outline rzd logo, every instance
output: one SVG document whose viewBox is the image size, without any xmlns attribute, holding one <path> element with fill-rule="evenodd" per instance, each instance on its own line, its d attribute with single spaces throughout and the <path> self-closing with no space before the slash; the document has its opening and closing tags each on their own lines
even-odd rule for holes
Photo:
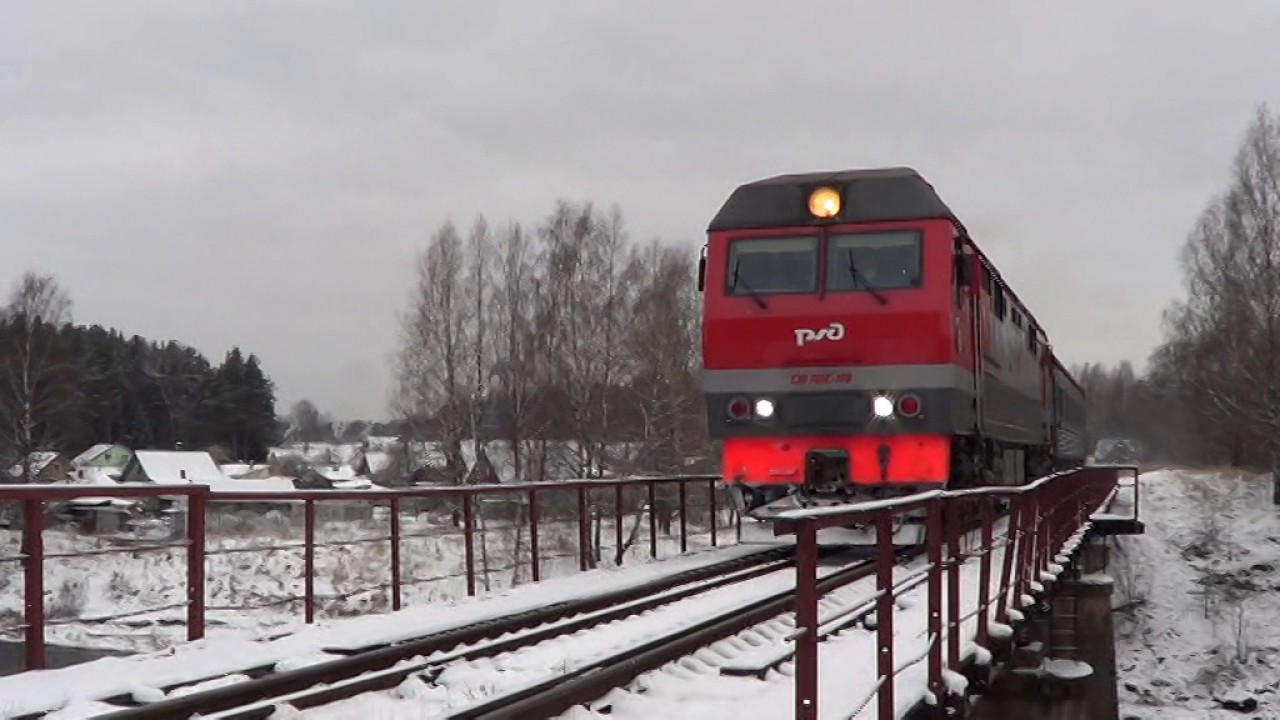
<svg viewBox="0 0 1280 720">
<path fill-rule="evenodd" d="M 806 343 L 824 340 L 840 341 L 844 336 L 846 330 L 841 323 L 837 322 L 833 322 L 829 326 L 815 330 L 804 328 L 798 328 L 794 330 L 797 347 L 803 347 Z"/>
</svg>

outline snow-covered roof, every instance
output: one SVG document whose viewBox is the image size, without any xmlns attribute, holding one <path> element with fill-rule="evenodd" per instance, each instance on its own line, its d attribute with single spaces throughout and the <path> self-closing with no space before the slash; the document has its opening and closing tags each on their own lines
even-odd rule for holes
<svg viewBox="0 0 1280 720">
<path fill-rule="evenodd" d="M 135 458 L 148 478 L 157 484 L 171 485 L 200 484 L 213 485 L 225 481 L 226 477 L 214 462 L 209 453 L 201 451 L 168 451 L 140 450 L 135 452 Z"/>
<path fill-rule="evenodd" d="M 32 475 L 38 474 L 46 468 L 52 461 L 58 457 L 59 453 L 52 451 L 37 451 L 30 454 L 29 458 L 30 464 L 30 470 Z M 8 470 L 9 475 L 14 478 L 21 478 L 23 475 L 23 466 L 20 461 Z"/>
<path fill-rule="evenodd" d="M 92 446 L 75 457 L 71 462 L 74 467 L 78 467 L 93 460 L 109 450 L 113 445 L 109 443 L 100 443 Z"/>
<path fill-rule="evenodd" d="M 219 466 L 222 473 L 229 478 L 238 478 L 248 474 L 262 470 L 270 466 L 263 464 L 252 464 L 232 463 L 230 464 L 223 464 Z"/>
<path fill-rule="evenodd" d="M 110 486 L 118 483 L 121 469 L 108 467 L 81 467 L 73 471 L 68 480 L 69 484 Z"/>
<path fill-rule="evenodd" d="M 335 482 L 352 479 L 357 477 L 355 469 L 348 465 L 335 465 L 331 466 L 319 466 L 315 468 L 316 472 L 331 482 Z"/>
<path fill-rule="evenodd" d="M 365 460 L 368 465 L 369 472 L 373 474 L 378 474 L 390 467 L 393 463 L 393 456 L 389 452 L 377 450 L 371 450 L 364 454 Z"/>
</svg>

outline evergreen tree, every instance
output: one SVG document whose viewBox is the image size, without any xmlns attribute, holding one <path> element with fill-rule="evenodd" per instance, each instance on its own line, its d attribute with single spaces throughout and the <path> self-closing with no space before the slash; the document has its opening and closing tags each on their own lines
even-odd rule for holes
<svg viewBox="0 0 1280 720">
<path fill-rule="evenodd" d="M 120 442 L 135 448 L 156 448 L 225 446 L 237 459 L 261 461 L 281 433 L 274 410 L 274 388 L 255 356 L 246 357 L 235 347 L 216 369 L 201 353 L 178 342 L 157 343 L 100 326 L 75 326 L 68 322 L 30 321 L 21 309 L 30 306 L 48 316 L 65 302 L 53 292 L 25 293 L 43 303 L 12 301 L 0 311 L 0 376 L 32 379 L 28 383 L 0 382 L 0 461 L 13 463 L 34 449 L 53 449 L 75 454 L 94 444 Z M 38 290 L 46 286 L 26 281 Z"/>
</svg>

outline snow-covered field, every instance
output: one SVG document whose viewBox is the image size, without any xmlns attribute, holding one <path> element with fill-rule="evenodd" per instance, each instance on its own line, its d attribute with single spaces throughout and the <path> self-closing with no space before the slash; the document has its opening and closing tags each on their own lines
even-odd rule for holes
<svg viewBox="0 0 1280 720">
<path fill-rule="evenodd" d="M 1143 474 L 1141 510 L 1147 534 L 1117 539 L 1110 570 L 1118 585 L 1113 599 L 1122 718 L 1173 720 L 1280 716 L 1280 568 L 1280 509 L 1271 504 L 1271 478 L 1233 471 L 1164 470 Z"/>
<path fill-rule="evenodd" d="M 154 538 L 89 536 L 63 527 L 44 532 L 47 639 L 49 643 L 126 651 L 148 651 L 166 648 L 185 639 L 186 556 L 183 547 L 59 558 L 54 555 L 169 543 L 160 532 Z M 208 526 L 206 571 L 207 637 L 231 635 L 251 637 L 289 632 L 303 626 L 304 561 L 301 520 L 278 513 L 245 513 L 222 517 Z M 315 594 L 318 619 L 387 612 L 391 609 L 390 543 L 386 539 L 389 525 L 384 508 L 371 519 L 317 522 L 316 541 L 350 543 L 315 549 Z M 466 596 L 464 537 L 445 517 L 401 514 L 401 558 L 402 598 L 405 606 L 452 601 Z M 493 521 L 477 537 L 474 548 L 477 592 L 497 592 L 530 580 L 528 531 Z M 539 524 L 540 577 L 549 579 L 579 572 L 577 521 L 571 520 Z M 0 564 L 0 629 L 22 622 L 23 578 L 15 562 Z M 632 540 L 624 558 L 624 565 L 650 562 L 648 522 L 624 517 L 624 537 Z M 610 513 L 592 525 L 593 544 L 598 536 L 600 567 L 614 566 L 615 530 Z M 705 514 L 690 517 L 688 549 L 693 551 L 711 546 Z M 658 530 L 658 559 L 670 558 L 680 553 L 679 525 L 673 522 L 669 533 Z M 19 554 L 20 532 L 0 530 L 0 558 Z M 720 516 L 718 545 L 735 542 L 727 511 Z M 170 609 L 122 618 L 117 616 L 170 605 Z M 19 640 L 17 633 L 7 633 L 0 639 Z"/>
<path fill-rule="evenodd" d="M 49 719 L 78 720 L 114 709 L 91 699 L 133 692 L 139 697 L 155 698 L 161 687 L 257 666 L 296 667 L 330 658 L 324 650 L 357 648 L 373 644 L 391 643 L 516 613 L 571 599 L 636 587 L 659 578 L 766 550 L 766 546 L 740 546 L 700 551 L 658 562 L 599 569 L 512 588 L 483 598 L 464 598 L 455 602 L 413 606 L 394 613 L 322 621 L 271 641 L 227 633 L 192 643 L 179 644 L 165 651 L 117 658 L 107 658 L 65 668 L 0 677 L 0 718 L 57 708 L 62 708 Z M 233 682 L 240 676 L 232 675 L 215 683 Z"/>
</svg>

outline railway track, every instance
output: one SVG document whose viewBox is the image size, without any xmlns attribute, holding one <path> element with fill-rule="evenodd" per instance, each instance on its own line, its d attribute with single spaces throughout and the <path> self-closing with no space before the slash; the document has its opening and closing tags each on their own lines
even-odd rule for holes
<svg viewBox="0 0 1280 720">
<path fill-rule="evenodd" d="M 122 706 L 121 710 L 94 717 L 105 719 L 187 718 L 191 717 L 268 718 L 279 704 L 286 703 L 296 708 L 316 707 L 399 684 L 412 675 L 430 670 L 428 657 L 438 666 L 441 661 L 467 661 L 506 652 L 516 647 L 583 630 L 631 616 L 696 595 L 786 569 L 794 564 L 794 549 L 784 546 L 664 577 L 656 581 L 595 596 L 558 603 L 533 611 L 519 613 L 395 644 L 356 649 L 350 655 L 292 670 L 274 671 L 270 665 L 198 679 L 162 688 L 167 698 L 147 704 L 138 703 L 131 695 L 106 698 L 102 701 Z M 224 681 L 239 674 L 248 678 L 208 689 L 190 689 L 201 684 Z M 21 716 L 19 720 L 34 720 L 47 714 L 43 712 Z M 442 658 L 437 656 L 457 648 L 467 648 Z"/>
<path fill-rule="evenodd" d="M 710 592 L 645 614 L 651 617 L 622 619 L 589 635 L 582 634 L 542 648 L 518 639 L 423 662 L 388 673 L 388 684 L 418 678 L 422 680 L 396 690 L 401 699 L 384 698 L 373 705 L 367 697 L 319 710 L 317 717 L 345 717 L 372 713 L 395 717 L 398 710 L 414 717 L 475 718 L 547 718 L 604 695 L 639 676 L 749 628 L 786 615 L 794 599 L 792 573 L 782 569 L 756 583 L 772 583 L 765 593 L 742 584 L 718 589 L 719 599 Z M 458 680 L 479 676 L 500 668 L 500 677 L 478 693 L 491 695 L 461 709 L 447 702 L 447 694 L 458 692 Z M 874 573 L 874 562 L 858 561 L 831 572 L 821 581 L 822 591 L 833 590 Z M 322 690 L 299 697 L 307 707 L 315 707 L 326 693 Z M 257 715 L 227 714 L 210 717 L 262 717 Z M 495 658 L 486 666 L 475 662 L 480 658 Z M 604 637 L 615 647 L 600 649 Z M 662 627 L 662 632 L 645 632 L 646 627 Z M 453 683 L 439 682 L 448 675 Z M 551 668 L 557 659 L 563 664 Z"/>
<path fill-rule="evenodd" d="M 606 695 L 612 689 L 624 686 L 640 676 L 750 628 L 776 619 L 791 609 L 796 593 L 790 589 L 773 593 L 688 627 L 666 633 L 643 644 L 589 662 L 567 672 L 492 699 L 454 711 L 444 716 L 450 720 L 496 720 L 552 717 Z M 874 574 L 875 560 L 863 560 L 843 568 L 819 580 L 819 593 L 826 593 Z"/>
</svg>

